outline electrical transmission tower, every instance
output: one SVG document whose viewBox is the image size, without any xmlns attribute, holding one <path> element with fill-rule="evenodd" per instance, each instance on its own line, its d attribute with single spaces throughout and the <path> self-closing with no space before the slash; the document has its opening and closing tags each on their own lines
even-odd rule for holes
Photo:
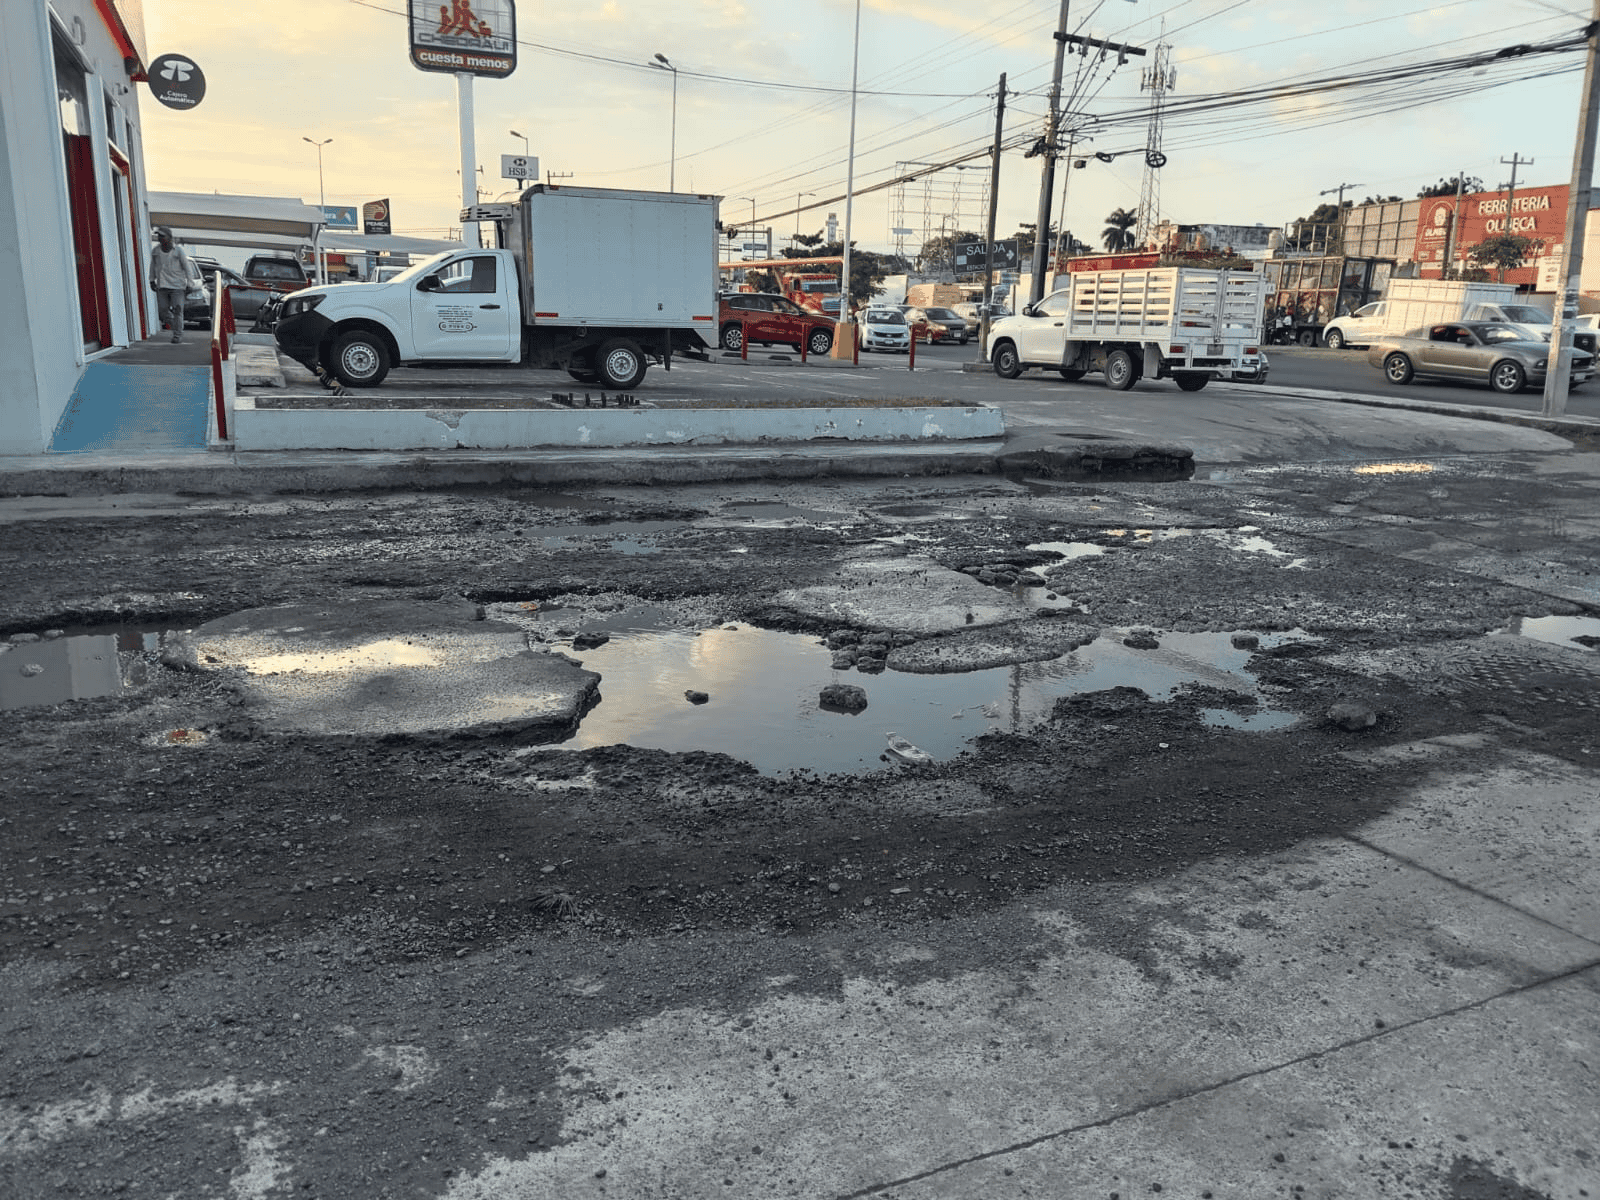
<svg viewBox="0 0 1600 1200">
<path fill-rule="evenodd" d="M 1176 71 L 1171 65 L 1171 46 L 1163 41 L 1156 47 L 1152 65 L 1142 72 L 1140 90 L 1150 92 L 1150 111 L 1142 188 L 1135 230 L 1136 245 L 1144 248 L 1159 222 L 1160 198 L 1159 170 L 1167 162 L 1162 150 L 1163 111 L 1166 95 L 1175 85 Z"/>
<path fill-rule="evenodd" d="M 976 229 L 987 209 L 989 181 L 985 168 L 973 168 L 970 177 L 964 164 L 939 168 L 941 164 L 904 161 L 895 165 L 896 183 L 889 193 L 889 219 L 896 255 L 916 257 L 925 243 L 944 234 Z M 936 168 L 927 174 L 911 178 L 918 167 Z"/>
</svg>

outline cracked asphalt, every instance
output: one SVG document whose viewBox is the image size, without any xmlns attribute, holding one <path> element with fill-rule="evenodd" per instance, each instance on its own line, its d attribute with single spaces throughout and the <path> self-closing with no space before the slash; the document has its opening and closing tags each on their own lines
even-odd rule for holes
<svg viewBox="0 0 1600 1200">
<path fill-rule="evenodd" d="M 13 1196 L 642 1197 L 1576 1197 L 1600 1194 L 1600 890 L 1596 878 L 1600 687 L 1599 455 L 1559 440 L 1407 457 L 1377 455 L 1381 423 L 1343 459 L 1207 460 L 1194 481 L 1095 485 L 987 477 L 716 485 L 1 499 L 0 673 L 19 671 L 68 639 L 124 633 L 110 694 L 0 711 L 0 1056 L 0 1192 Z M 889 689 L 921 681 L 964 734 L 927 764 L 867 755 L 850 770 L 762 770 L 761 756 L 821 721 L 857 722 L 877 739 Z M 690 647 L 657 693 L 603 665 L 653 637 Z M 979 669 L 1027 680 L 1043 663 L 1058 691 L 1027 714 L 980 692 Z M 731 751 L 648 745 L 655 719 L 716 729 Z M 638 700 L 637 737 L 589 744 L 584 725 Z M 729 699 L 786 687 L 796 692 L 792 727 Z M 864 689 L 865 711 L 829 714 L 810 692 L 831 681 Z M 1177 672 L 1172 687 L 1145 691 L 1141 663 Z"/>
</svg>

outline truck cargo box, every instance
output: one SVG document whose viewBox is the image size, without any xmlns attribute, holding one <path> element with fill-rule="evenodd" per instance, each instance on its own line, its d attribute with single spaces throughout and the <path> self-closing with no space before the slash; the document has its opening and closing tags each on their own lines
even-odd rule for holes
<svg viewBox="0 0 1600 1200">
<path fill-rule="evenodd" d="M 717 277 L 717 198 L 709 195 L 535 185 L 518 197 L 519 218 L 508 223 L 508 246 L 520 260 L 523 311 L 528 325 L 702 329 L 708 341 L 715 340 Z"/>
</svg>

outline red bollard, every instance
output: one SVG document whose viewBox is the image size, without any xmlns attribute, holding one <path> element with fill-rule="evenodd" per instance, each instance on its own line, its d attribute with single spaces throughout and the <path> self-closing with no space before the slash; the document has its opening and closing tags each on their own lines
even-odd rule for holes
<svg viewBox="0 0 1600 1200">
<path fill-rule="evenodd" d="M 741 334 L 741 357 L 742 361 L 748 361 L 748 347 L 749 343 L 747 322 L 741 320 L 740 324 Z"/>
<path fill-rule="evenodd" d="M 910 335 L 908 369 L 914 371 L 915 367 L 915 363 L 917 339 L 917 331 L 915 326 L 912 326 Z"/>
<path fill-rule="evenodd" d="M 802 330 L 803 335 L 800 345 L 800 362 L 805 366 L 807 359 L 807 350 L 810 334 L 810 330 Z"/>
<path fill-rule="evenodd" d="M 852 326 L 854 331 L 852 357 L 853 365 L 859 365 L 859 357 L 861 342 L 861 333 L 859 323 Z"/>
</svg>

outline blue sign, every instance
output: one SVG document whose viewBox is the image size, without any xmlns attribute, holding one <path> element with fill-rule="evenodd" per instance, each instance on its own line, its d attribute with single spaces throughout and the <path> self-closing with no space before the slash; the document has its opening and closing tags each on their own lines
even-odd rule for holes
<svg viewBox="0 0 1600 1200">
<path fill-rule="evenodd" d="M 358 208 L 354 206 L 332 205 L 321 206 L 326 227 L 330 229 L 355 231 L 359 228 L 358 221 Z"/>
</svg>

